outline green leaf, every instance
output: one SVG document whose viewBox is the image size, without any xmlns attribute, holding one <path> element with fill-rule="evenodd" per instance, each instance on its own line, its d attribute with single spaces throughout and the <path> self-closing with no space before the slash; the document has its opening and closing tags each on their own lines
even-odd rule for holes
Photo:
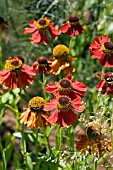
<svg viewBox="0 0 113 170">
<path fill-rule="evenodd" d="M 19 155 L 17 150 L 15 148 L 14 153 L 14 161 L 15 169 L 18 169 L 16 170 L 20 169 L 20 160 Z"/>
<path fill-rule="evenodd" d="M 28 155 L 27 155 L 26 159 L 27 163 L 27 166 L 28 170 L 33 170 L 33 165 L 31 157 Z"/>
<path fill-rule="evenodd" d="M 11 157 L 12 153 L 12 146 L 11 135 L 7 137 L 5 144 L 5 148 L 4 148 L 6 160 L 7 162 L 8 163 Z"/>
</svg>

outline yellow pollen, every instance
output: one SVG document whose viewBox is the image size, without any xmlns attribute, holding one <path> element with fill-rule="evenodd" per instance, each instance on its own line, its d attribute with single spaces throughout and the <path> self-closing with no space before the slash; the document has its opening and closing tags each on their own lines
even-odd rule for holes
<svg viewBox="0 0 113 170">
<path fill-rule="evenodd" d="M 20 70 L 23 64 L 21 60 L 17 59 L 10 59 L 12 60 L 7 60 L 6 64 L 5 65 L 5 70 L 17 71 Z"/>
<path fill-rule="evenodd" d="M 55 48 L 54 46 L 53 52 L 53 56 L 58 59 L 62 59 L 60 60 L 65 59 L 68 57 L 69 53 L 69 48 L 64 45 L 61 44 L 57 45 Z"/>
<path fill-rule="evenodd" d="M 61 80 L 60 79 L 58 87 L 59 91 L 64 92 L 70 92 L 72 87 L 71 81 L 65 78 Z"/>
<path fill-rule="evenodd" d="M 65 96 L 60 96 L 62 97 L 59 97 L 57 101 L 57 105 L 58 109 L 64 111 L 68 110 L 71 106 L 71 99 L 69 97 Z"/>
<path fill-rule="evenodd" d="M 39 96 L 35 97 L 34 97 L 29 101 L 28 106 L 31 110 L 36 111 L 42 111 L 44 106 L 45 100 L 41 97 L 37 97 Z"/>
<path fill-rule="evenodd" d="M 49 20 L 45 19 L 46 18 L 42 18 L 38 20 L 36 24 L 38 30 L 43 31 L 47 31 L 49 27 Z"/>
</svg>

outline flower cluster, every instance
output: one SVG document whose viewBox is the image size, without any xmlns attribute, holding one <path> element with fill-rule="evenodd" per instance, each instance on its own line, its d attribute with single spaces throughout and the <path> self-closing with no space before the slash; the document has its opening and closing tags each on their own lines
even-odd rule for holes
<svg viewBox="0 0 113 170">
<path fill-rule="evenodd" d="M 86 90 L 86 86 L 81 82 L 75 81 L 73 80 L 73 76 L 70 74 L 69 74 L 64 78 L 59 81 L 60 82 L 55 82 L 55 84 L 47 84 L 46 92 L 53 93 L 53 95 L 56 97 L 50 101 L 51 102 L 45 103 L 44 110 L 47 111 L 52 111 L 52 113 L 50 117 L 49 115 L 48 121 L 52 124 L 60 124 L 60 126 L 67 126 L 67 127 L 75 123 L 78 119 L 77 113 L 75 112 L 82 112 L 84 109 L 85 108 L 83 102 L 82 103 L 82 98 L 84 95 Z"/>
</svg>

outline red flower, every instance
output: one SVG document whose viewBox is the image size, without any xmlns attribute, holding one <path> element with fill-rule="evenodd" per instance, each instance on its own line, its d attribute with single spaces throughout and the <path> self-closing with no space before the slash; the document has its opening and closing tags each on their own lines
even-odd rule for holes
<svg viewBox="0 0 113 170">
<path fill-rule="evenodd" d="M 49 73 L 52 74 L 58 75 L 56 74 L 58 74 L 62 71 L 66 74 L 68 74 L 70 72 L 74 72 L 75 70 L 75 68 L 73 68 L 72 63 L 72 61 L 77 59 L 78 58 L 74 58 L 70 56 L 69 55 L 69 48 L 67 46 L 60 44 L 56 46 L 55 46 L 53 50 L 53 56 L 50 60 L 49 58 L 48 64 L 49 62 L 50 69 Z"/>
<path fill-rule="evenodd" d="M 90 53 L 93 59 L 94 58 L 98 58 L 99 60 L 99 64 L 105 67 L 113 67 L 113 43 L 110 42 L 110 38 L 107 37 L 109 36 L 101 36 L 100 39 L 96 36 L 95 35 L 95 39 L 93 43 L 91 43 L 89 49 L 90 49 Z"/>
<path fill-rule="evenodd" d="M 108 94 L 112 94 L 113 96 L 113 73 L 112 72 L 108 72 L 104 74 L 102 74 L 102 77 L 99 77 L 98 75 L 99 80 L 100 79 L 102 80 L 97 84 L 96 89 L 102 93 L 102 94 L 106 94 L 104 93 Z"/>
<path fill-rule="evenodd" d="M 0 72 L 0 83 L 4 83 L 2 84 L 5 85 L 6 88 L 11 88 L 13 89 L 18 88 L 25 87 L 32 83 L 33 82 L 33 78 L 37 75 L 36 74 L 33 69 L 33 68 L 25 64 L 23 64 L 24 60 L 23 57 L 19 56 L 15 56 L 14 58 L 10 57 L 8 59 L 5 65 L 5 70 L 1 71 Z"/>
<path fill-rule="evenodd" d="M 82 83 L 84 82 L 80 82 L 72 79 L 75 78 L 70 74 L 69 74 L 64 78 L 59 81 L 60 82 L 55 82 L 55 84 L 47 84 L 46 91 L 46 92 L 51 93 L 55 94 L 53 93 L 56 92 L 54 93 L 59 92 L 61 96 L 62 95 L 66 95 L 69 96 L 72 100 L 76 98 L 78 96 L 83 97 L 86 91 L 86 86 Z"/>
<path fill-rule="evenodd" d="M 29 101 L 28 106 L 29 107 L 25 109 L 27 110 L 21 114 L 20 119 L 20 123 L 23 124 L 21 123 L 27 124 L 27 127 L 36 128 L 41 128 L 45 126 L 49 125 L 49 124 L 46 119 L 48 118 L 49 114 L 43 110 L 44 105 L 45 101 L 42 97 L 36 96 L 38 97 L 34 97 Z"/>
<path fill-rule="evenodd" d="M 1 32 L 6 29 L 8 28 L 8 23 L 9 22 L 5 21 L 4 20 L 1 16 L 0 18 L 0 32 Z"/>
<path fill-rule="evenodd" d="M 36 72 L 37 73 L 48 73 L 50 69 L 50 68 L 47 58 L 43 56 L 41 56 L 36 60 L 38 61 L 34 62 L 32 66 L 33 66 L 33 68 Z"/>
<path fill-rule="evenodd" d="M 57 95 L 56 98 L 52 99 L 50 102 L 46 103 L 45 102 L 44 109 L 46 111 L 52 111 L 50 116 L 47 118 L 49 119 L 47 119 L 50 124 L 60 124 L 60 126 L 64 127 L 68 127 L 72 125 L 76 122 L 78 121 L 78 117 L 76 112 L 74 111 L 81 112 L 84 110 L 84 105 L 82 103 L 80 98 L 79 97 L 74 100 L 71 100 L 68 96 L 62 95 L 61 96 Z"/>
<path fill-rule="evenodd" d="M 82 33 L 83 32 L 85 32 L 85 28 L 84 30 L 83 28 L 79 22 L 79 17 L 75 15 L 73 15 L 69 17 L 69 21 L 68 21 L 65 23 L 61 25 L 61 32 L 65 33 L 71 36 L 76 36 Z"/>
<path fill-rule="evenodd" d="M 40 18 L 38 21 L 34 20 L 30 21 L 29 24 L 30 28 L 27 27 L 26 29 L 25 27 L 24 34 L 28 34 L 33 33 L 31 38 L 29 39 L 33 42 L 32 43 L 36 44 L 40 44 L 45 43 L 43 44 L 48 45 L 49 43 L 49 41 L 47 37 L 47 33 L 48 31 L 54 40 L 55 40 L 59 37 L 58 36 L 61 32 L 62 31 L 58 30 L 54 27 L 54 23 L 50 21 L 50 19 L 46 17 L 44 18 Z"/>
</svg>

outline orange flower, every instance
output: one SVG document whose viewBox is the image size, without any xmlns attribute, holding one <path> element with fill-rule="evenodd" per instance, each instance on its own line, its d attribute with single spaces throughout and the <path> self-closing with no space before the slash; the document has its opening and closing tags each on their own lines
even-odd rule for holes
<svg viewBox="0 0 113 170">
<path fill-rule="evenodd" d="M 46 120 L 48 117 L 48 113 L 43 110 L 44 105 L 45 101 L 42 97 L 36 96 L 38 97 L 34 97 L 29 101 L 28 106 L 28 107 L 25 112 L 22 113 L 20 117 L 20 123 L 23 124 L 21 123 L 27 124 L 27 127 L 36 128 L 41 128 L 47 125 L 49 125 Z"/>
<path fill-rule="evenodd" d="M 0 32 L 1 32 L 6 29 L 7 29 L 8 23 L 9 22 L 5 21 L 4 20 L 1 16 L 0 18 Z"/>
<path fill-rule="evenodd" d="M 64 45 L 60 44 L 56 46 L 53 50 L 53 57 L 48 61 L 51 69 L 50 68 L 50 72 L 49 70 L 50 74 L 54 74 L 56 75 L 60 73 L 62 71 L 64 71 L 65 74 L 68 74 L 70 72 L 74 72 L 75 70 L 72 65 L 72 61 L 77 59 L 78 58 L 74 58 L 70 56 L 69 55 L 69 48 Z"/>
<path fill-rule="evenodd" d="M 50 44 L 49 43 L 49 41 L 47 37 L 47 33 L 49 32 L 49 33 L 54 40 L 55 40 L 59 37 L 57 36 L 62 32 L 54 27 L 54 23 L 52 22 L 51 21 L 49 18 L 45 17 L 46 18 L 40 18 L 38 21 L 34 20 L 30 21 L 29 24 L 29 26 L 32 28 L 25 28 L 24 33 L 24 34 L 28 34 L 33 33 L 31 38 L 29 39 L 33 42 L 32 43 L 36 44 L 40 44 L 44 43 L 46 45 Z"/>
<path fill-rule="evenodd" d="M 33 82 L 33 80 L 36 75 L 36 74 L 32 67 L 22 63 L 24 63 L 24 61 L 23 57 L 19 56 L 15 56 L 14 58 L 10 57 L 8 59 L 5 65 L 5 70 L 1 71 L 0 72 L 0 83 L 3 83 L 3 86 L 4 84 L 6 88 L 12 88 L 12 89 L 24 87 L 24 88 L 26 87 Z"/>
<path fill-rule="evenodd" d="M 86 134 L 82 135 L 79 135 L 77 139 L 76 140 L 76 149 L 83 152 L 85 154 L 90 153 L 91 155 L 95 155 L 95 154 L 100 157 L 104 155 L 107 152 L 111 152 L 112 148 L 111 147 L 111 141 L 109 141 L 105 140 L 104 136 L 102 134 L 102 126 L 100 124 L 96 123 L 90 122 L 88 126 L 86 128 Z"/>
</svg>

